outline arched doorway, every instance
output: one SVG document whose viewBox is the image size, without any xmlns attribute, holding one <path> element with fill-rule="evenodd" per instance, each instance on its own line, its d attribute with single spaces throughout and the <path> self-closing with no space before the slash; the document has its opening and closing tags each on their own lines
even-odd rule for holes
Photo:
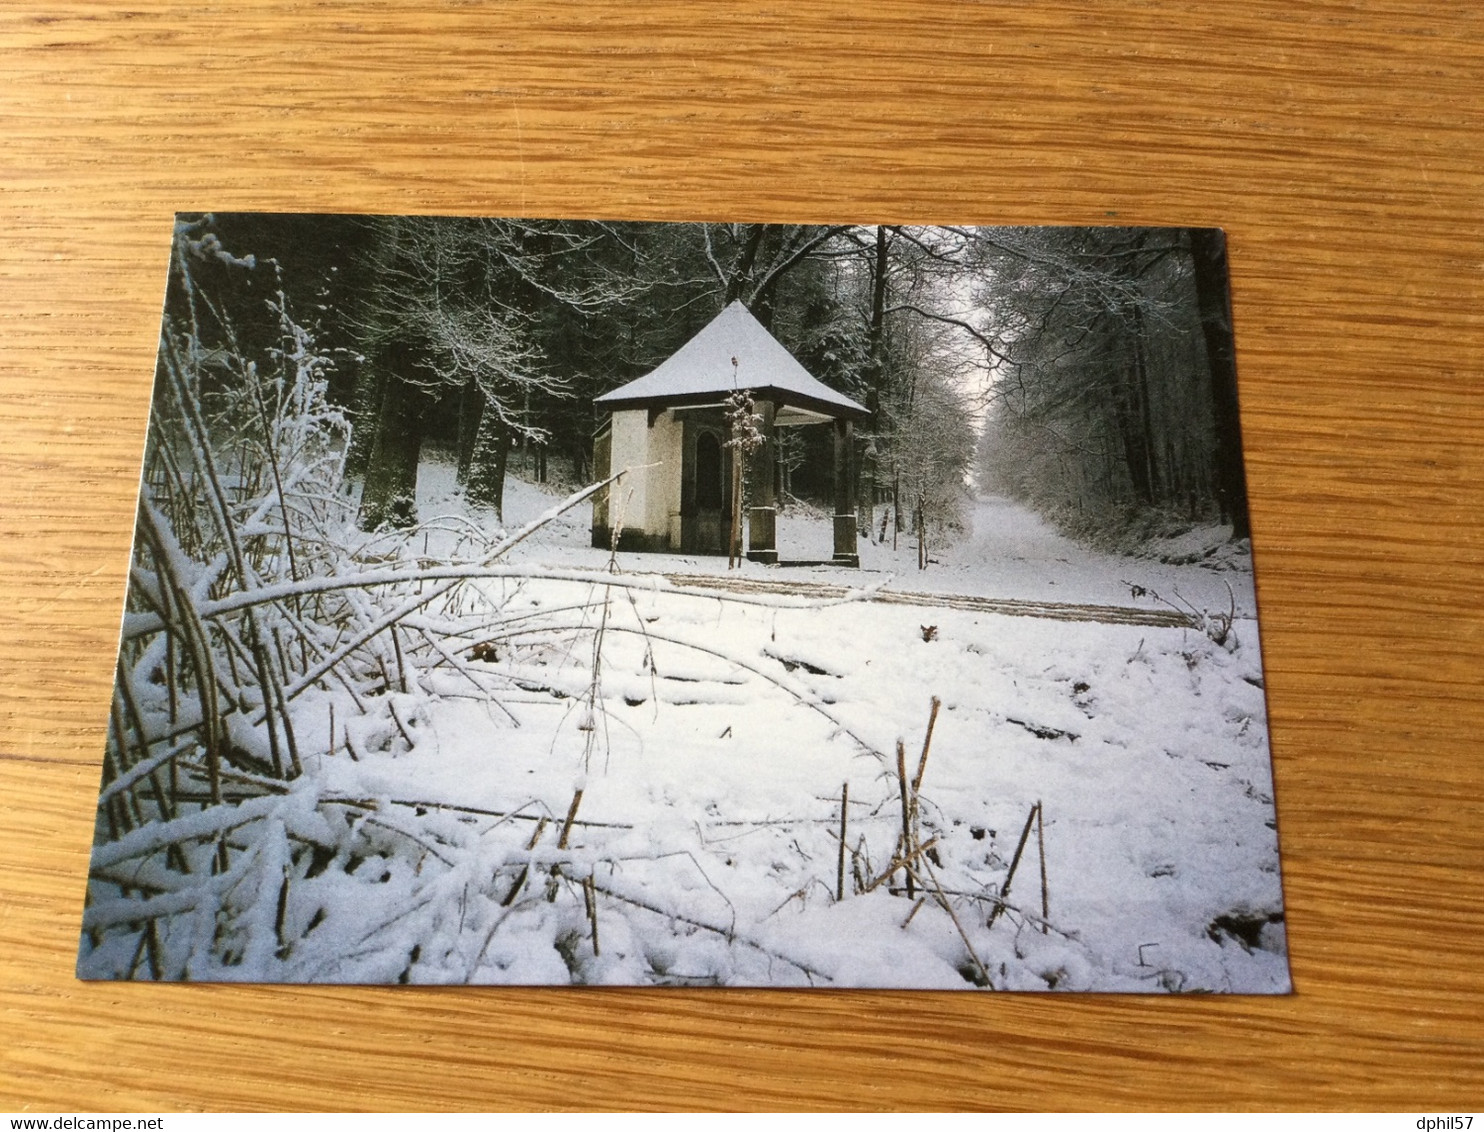
<svg viewBox="0 0 1484 1132">
<path fill-rule="evenodd" d="M 697 430 L 693 457 L 694 479 L 694 546 L 686 548 L 696 553 L 722 553 L 724 549 L 725 515 L 725 465 L 724 452 L 719 435 L 709 430 Z"/>
</svg>

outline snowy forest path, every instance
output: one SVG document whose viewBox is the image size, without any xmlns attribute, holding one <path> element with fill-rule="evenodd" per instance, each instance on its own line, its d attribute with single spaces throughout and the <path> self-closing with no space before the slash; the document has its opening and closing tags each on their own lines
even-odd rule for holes
<svg viewBox="0 0 1484 1132">
<path fill-rule="evenodd" d="M 1072 539 L 1060 533 L 1030 507 L 1004 496 L 994 495 L 977 495 L 973 503 L 971 534 L 964 549 L 967 554 L 982 558 L 1002 557 L 1013 555 L 1036 561 L 1050 561 L 1085 558 L 1091 553 Z"/>
<path fill-rule="evenodd" d="M 881 589 L 870 594 L 866 600 L 886 603 L 961 610 L 1066 621 L 1079 621 L 1172 628 L 1199 628 L 1195 618 L 1176 611 L 1138 609 L 1119 606 L 990 598 L 960 594 Z M 674 584 L 736 593 L 755 594 L 759 593 L 784 594 L 809 598 L 834 598 L 846 596 L 852 590 L 843 585 L 808 581 L 665 572 L 662 576 Z"/>
<path fill-rule="evenodd" d="M 1081 597 L 1094 598 L 1129 592 L 1128 583 L 1112 581 L 1132 574 L 1139 582 L 1178 594 L 1182 580 L 1187 588 L 1217 585 L 1217 576 L 1209 571 L 1138 561 L 1096 551 L 1069 539 L 1031 509 L 1006 497 L 987 495 L 975 499 L 969 528 L 960 541 L 931 549 L 934 563 L 933 583 L 945 585 L 945 590 L 924 591 L 883 587 L 871 593 L 868 601 L 1056 620 L 1169 628 L 1201 628 L 1195 614 L 1176 608 L 1141 608 L 1096 600 L 1064 601 L 1024 596 L 986 596 L 985 590 L 1025 594 L 1054 584 Z M 746 594 L 781 594 L 818 599 L 841 598 L 856 588 L 835 573 L 831 581 L 661 570 L 661 574 L 675 584 Z M 862 544 L 862 565 L 903 578 L 913 576 L 915 555 L 911 539 L 904 539 L 895 555 L 888 546 Z M 1224 605 L 1226 601 L 1213 590 L 1203 596 Z"/>
</svg>

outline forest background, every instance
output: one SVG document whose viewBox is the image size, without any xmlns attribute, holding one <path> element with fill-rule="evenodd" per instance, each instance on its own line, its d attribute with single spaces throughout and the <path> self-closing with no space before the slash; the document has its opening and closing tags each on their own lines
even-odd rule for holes
<svg viewBox="0 0 1484 1132">
<path fill-rule="evenodd" d="M 542 221 L 439 217 L 218 214 L 182 218 L 166 301 L 166 335 L 213 344 L 223 362 L 283 355 L 296 333 L 313 349 L 329 398 L 351 423 L 345 475 L 361 485 L 359 522 L 364 529 L 414 524 L 416 470 L 426 445 L 452 452 L 468 502 L 503 513 L 505 479 L 515 458 L 533 481 L 584 484 L 592 473 L 593 398 L 659 365 L 730 302 L 740 299 L 813 375 L 871 410 L 857 437 L 862 535 L 877 504 L 889 504 L 899 531 L 923 524 L 950 539 L 972 487 L 1009 495 L 1083 539 L 1127 549 L 1193 522 L 1228 522 L 1237 540 L 1248 534 L 1223 236 L 1217 229 L 980 228 Z M 828 437 L 808 427 L 782 434 L 777 472 L 783 498 L 825 503 L 829 492 Z"/>
</svg>

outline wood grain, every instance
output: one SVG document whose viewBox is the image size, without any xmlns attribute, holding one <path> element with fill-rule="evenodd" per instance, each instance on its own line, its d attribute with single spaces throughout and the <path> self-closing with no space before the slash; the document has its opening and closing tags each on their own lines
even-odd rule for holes
<svg viewBox="0 0 1484 1132">
<path fill-rule="evenodd" d="M 240 6 L 21 1 L 0 15 L 0 822 L 0 1106 L 45 1110 L 448 1107 L 1454 1108 L 1478 1103 L 1484 1081 L 1484 713 L 1479 653 L 1484 641 L 1484 191 L 1484 20 L 1474 7 L 1413 0 L 1341 3 L 911 3 L 790 5 L 267 2 Z M 835 993 L 329 989 L 82 985 L 72 970 L 172 211 L 207 208 L 707 219 L 1216 224 L 1230 231 L 1239 358 L 1296 996 L 1273 1000 Z"/>
</svg>

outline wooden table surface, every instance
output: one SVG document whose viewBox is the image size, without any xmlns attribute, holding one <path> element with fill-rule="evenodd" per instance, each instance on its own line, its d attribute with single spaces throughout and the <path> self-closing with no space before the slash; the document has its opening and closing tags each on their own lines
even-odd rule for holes
<svg viewBox="0 0 1484 1132">
<path fill-rule="evenodd" d="M 808 1107 L 1466 1109 L 1484 1097 L 1484 679 L 1484 522 L 1484 8 L 1431 0 L 1099 3 L 657 4 L 267 2 L 241 5 L 9 0 L 0 10 L 0 983 L 0 1106 L 53 1111 L 291 1108 Z M 327 989 L 79 984 L 72 972 L 173 210 L 203 208 L 701 219 L 1198 224 L 1228 228 L 1295 995 L 1279 999 L 872 993 Z"/>
</svg>

